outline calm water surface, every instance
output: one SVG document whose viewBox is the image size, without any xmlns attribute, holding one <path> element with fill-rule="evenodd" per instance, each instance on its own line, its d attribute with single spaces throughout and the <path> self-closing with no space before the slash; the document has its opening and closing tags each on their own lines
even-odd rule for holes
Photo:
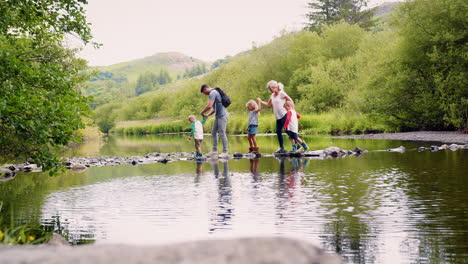
<svg viewBox="0 0 468 264">
<path fill-rule="evenodd" d="M 57 228 L 74 243 L 115 243 L 152 244 L 194 239 L 248 235 L 289 235 L 308 240 L 323 247 L 329 252 L 337 252 L 349 263 L 464 263 L 468 262 L 468 150 L 429 152 L 416 152 L 417 146 L 430 146 L 431 143 L 382 140 L 333 139 L 326 137 L 304 137 L 313 149 L 322 149 L 333 145 L 348 150 L 357 146 L 370 151 L 361 156 L 322 160 L 308 159 L 278 159 L 270 157 L 253 160 L 231 160 L 226 163 L 200 163 L 184 161 L 136 166 L 126 165 L 112 167 L 92 168 L 79 174 L 68 171 L 54 177 L 39 173 L 21 174 L 11 181 L 0 183 L 0 199 L 3 203 L 3 217 L 17 223 L 40 223 Z M 142 155 L 148 152 L 167 152 L 192 151 L 192 142 L 185 141 L 185 136 L 167 136 L 112 137 L 100 142 L 91 142 L 67 151 L 66 156 L 123 156 Z M 272 153 L 277 147 L 276 137 L 267 136 L 258 138 L 262 153 Z M 231 150 L 245 153 L 248 146 L 246 137 L 230 137 Z M 404 154 L 379 151 L 402 145 L 409 149 Z M 203 145 L 205 151 L 210 145 L 208 136 Z"/>
</svg>

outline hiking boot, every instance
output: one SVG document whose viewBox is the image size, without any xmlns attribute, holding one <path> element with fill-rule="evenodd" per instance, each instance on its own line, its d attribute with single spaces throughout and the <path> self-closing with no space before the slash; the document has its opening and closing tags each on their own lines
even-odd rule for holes
<svg viewBox="0 0 468 264">
<path fill-rule="evenodd" d="M 221 159 L 225 158 L 229 158 L 231 156 L 227 153 L 221 153 L 220 155 L 219 153 L 219 158 L 223 158 Z"/>
<path fill-rule="evenodd" d="M 249 147 L 249 153 L 253 153 L 254 149 L 253 147 Z"/>
<path fill-rule="evenodd" d="M 259 153 L 259 148 L 257 147 L 253 147 L 255 148 L 251 148 L 253 149 L 252 152 L 252 153 L 256 154 Z"/>
<path fill-rule="evenodd" d="M 218 152 L 216 151 L 212 151 L 208 153 L 204 156 L 209 157 L 217 157 L 218 156 Z"/>
<path fill-rule="evenodd" d="M 298 142 L 296 145 L 297 149 L 296 148 L 297 151 L 300 150 L 301 146 Z M 301 142 L 301 144 L 302 144 L 302 143 Z"/>
<path fill-rule="evenodd" d="M 197 153 L 195 156 L 195 158 L 200 158 L 204 155 L 201 153 Z"/>
<path fill-rule="evenodd" d="M 306 151 L 309 149 L 309 148 L 305 142 L 302 142 L 301 144 L 305 152 Z"/>
<path fill-rule="evenodd" d="M 292 148 L 290 151 L 291 152 L 296 152 L 298 150 L 296 145 L 294 144 L 293 143 Z"/>
<path fill-rule="evenodd" d="M 288 152 L 283 148 L 279 148 L 278 150 L 273 153 L 276 154 L 283 154 Z"/>
</svg>

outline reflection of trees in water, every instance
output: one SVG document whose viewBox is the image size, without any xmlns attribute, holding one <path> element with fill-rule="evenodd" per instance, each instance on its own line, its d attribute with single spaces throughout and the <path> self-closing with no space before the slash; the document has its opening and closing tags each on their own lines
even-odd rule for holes
<svg viewBox="0 0 468 264">
<path fill-rule="evenodd" d="M 65 238 L 70 244 L 75 245 L 90 244 L 95 242 L 95 236 L 96 230 L 80 230 L 80 233 L 75 233 L 71 234 L 67 227 L 68 227 L 67 220 L 62 221 L 59 214 L 51 217 L 51 219 L 43 219 L 41 222 L 41 228 L 48 232 L 53 232 L 58 234 Z"/>
<path fill-rule="evenodd" d="M 304 177 L 304 170 L 311 161 L 306 159 L 295 159 L 279 159 L 278 188 L 277 196 L 278 198 L 277 211 L 278 219 L 277 225 L 283 225 L 288 221 L 289 213 L 296 211 L 294 208 L 296 205 L 295 194 L 305 191 L 299 187 L 302 186 L 314 192 L 314 198 L 308 198 L 320 201 L 320 206 L 327 209 L 325 210 L 331 213 L 327 216 L 326 221 L 322 226 L 324 230 L 321 237 L 323 240 L 323 246 L 329 250 L 345 255 L 353 263 L 364 263 L 373 262 L 375 258 L 375 249 L 377 246 L 377 242 L 375 238 L 370 237 L 366 220 L 361 220 L 354 209 L 364 207 L 361 203 L 365 201 L 365 197 L 369 187 L 369 183 L 363 184 L 355 184 L 356 179 L 349 177 L 343 177 L 340 173 L 339 168 L 327 166 L 318 166 L 318 170 L 328 170 L 318 175 L 310 173 L 310 169 L 308 175 Z M 348 191 L 343 192 L 343 185 L 348 186 Z M 322 162 L 338 162 L 331 159 L 331 161 L 319 161 Z M 301 217 L 299 214 L 293 217 Z M 315 225 L 318 223 L 310 223 Z"/>
<path fill-rule="evenodd" d="M 229 173 L 229 167 L 228 162 L 222 162 L 223 168 L 222 177 L 220 177 L 219 172 L 219 168 L 218 161 L 212 164 L 214 171 L 214 175 L 217 181 L 218 187 L 218 199 L 216 207 L 210 213 L 210 218 L 211 226 L 209 230 L 210 233 L 214 233 L 217 230 L 228 229 L 233 224 L 231 223 L 234 209 L 232 205 L 232 196 L 231 181 Z"/>
<path fill-rule="evenodd" d="M 321 244 L 327 248 L 346 257 L 347 261 L 351 263 L 375 263 L 376 259 L 375 252 L 376 254 L 378 246 L 377 244 L 376 237 L 371 237 L 366 223 L 360 221 L 357 217 L 353 217 L 339 212 L 333 218 L 330 223 L 325 224 L 324 233 L 329 234 L 320 236 L 325 241 Z"/>
<path fill-rule="evenodd" d="M 368 167 L 359 167 L 355 160 L 340 160 L 340 162 L 333 160 L 322 161 L 325 162 L 335 162 L 334 167 L 326 166 L 315 166 L 313 170 L 319 172 L 307 178 L 307 185 L 314 185 L 314 181 L 321 182 L 316 186 L 315 193 L 315 197 L 319 200 L 321 208 L 325 209 L 325 221 L 321 237 L 322 239 L 322 246 L 326 248 L 342 255 L 351 263 L 375 263 L 377 249 L 379 245 L 377 238 L 369 226 L 369 219 L 361 219 L 370 210 L 378 207 L 378 201 L 370 201 L 369 192 L 372 192 L 372 183 L 366 174 Z"/>
<path fill-rule="evenodd" d="M 433 153 L 429 152 L 408 152 L 403 155 L 394 155 L 395 163 L 399 164 L 398 170 L 403 176 L 396 184 L 408 198 L 408 229 L 416 229 L 405 243 L 405 247 L 411 248 L 412 262 L 418 262 L 426 258 L 428 263 L 465 263 L 468 259 L 468 245 L 467 241 L 468 233 L 468 200 L 466 192 L 468 185 L 468 178 L 465 174 L 468 170 L 468 150 L 456 151 L 444 150 Z"/>
</svg>

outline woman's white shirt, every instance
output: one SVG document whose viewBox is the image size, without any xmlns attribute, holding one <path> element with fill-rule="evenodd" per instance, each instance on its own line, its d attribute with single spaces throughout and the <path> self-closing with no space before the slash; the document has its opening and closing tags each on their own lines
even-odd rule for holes
<svg viewBox="0 0 468 264">
<path fill-rule="evenodd" d="M 280 91 L 276 97 L 274 93 L 272 93 L 270 98 L 272 103 L 274 113 L 275 117 L 277 120 L 282 118 L 287 112 L 285 108 L 284 109 L 284 104 L 286 101 L 286 99 L 285 99 L 287 95 L 284 91 Z"/>
</svg>

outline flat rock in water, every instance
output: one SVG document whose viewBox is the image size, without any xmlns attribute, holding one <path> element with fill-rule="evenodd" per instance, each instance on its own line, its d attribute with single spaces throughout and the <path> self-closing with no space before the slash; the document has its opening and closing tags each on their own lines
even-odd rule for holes
<svg viewBox="0 0 468 264">
<path fill-rule="evenodd" d="M 326 148 L 324 151 L 324 152 L 327 156 L 336 157 L 342 156 L 346 154 L 346 152 L 341 149 L 337 147 L 331 146 L 333 147 Z"/>
<path fill-rule="evenodd" d="M 304 156 L 309 157 L 319 156 L 323 156 L 325 155 L 325 151 L 323 150 L 309 150 L 311 151 L 306 151 L 304 152 Z"/>
<path fill-rule="evenodd" d="M 293 264 L 337 264 L 342 263 L 340 258 L 335 255 L 326 254 L 321 248 L 302 240 L 280 237 L 254 237 L 252 238 L 217 239 L 185 242 L 167 245 L 143 246 L 117 245 L 88 245 L 73 247 L 33 246 L 13 246 L 0 248 L 1 261 L 8 264 L 39 263 L 57 264 L 62 263 L 125 264 L 130 263 L 151 264 L 155 263 L 164 264 L 182 263 L 187 264 L 259 264 L 270 263 Z"/>
<path fill-rule="evenodd" d="M 402 146 L 401 146 L 397 148 L 387 149 L 388 152 L 397 152 L 402 153 L 406 151 L 406 148 Z"/>
</svg>

